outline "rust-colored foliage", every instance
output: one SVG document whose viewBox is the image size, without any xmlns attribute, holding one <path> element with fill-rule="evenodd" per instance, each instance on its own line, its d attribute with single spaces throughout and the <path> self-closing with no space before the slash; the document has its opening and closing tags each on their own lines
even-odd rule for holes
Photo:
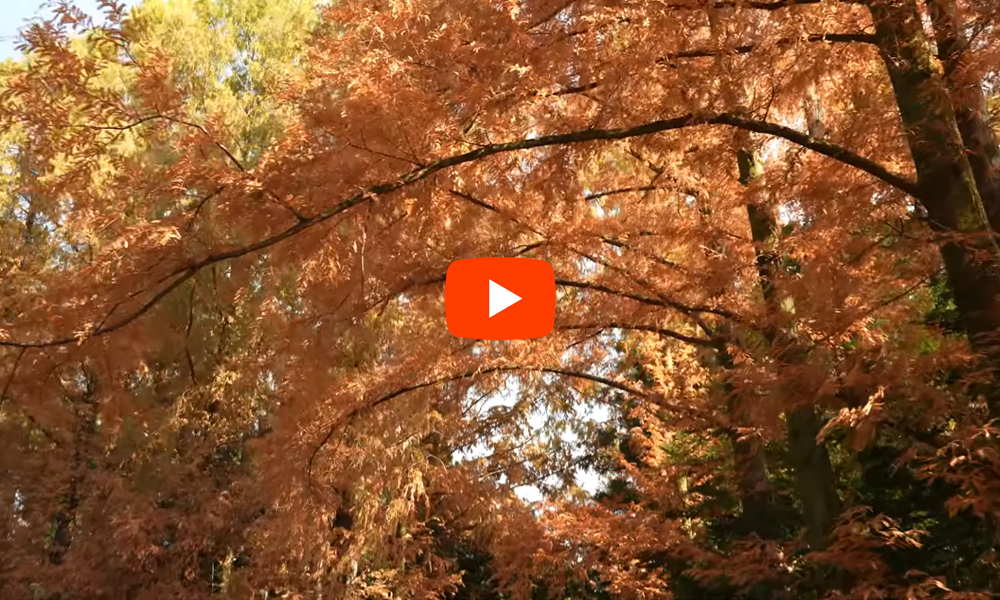
<svg viewBox="0 0 1000 600">
<path fill-rule="evenodd" d="M 1000 457 L 991 417 L 999 415 L 1000 183 L 995 117 L 1000 11 L 988 0 L 412 1 L 350 0 L 319 8 L 319 21 L 286 69 L 243 72 L 238 94 L 206 100 L 211 82 L 174 43 L 156 43 L 151 22 L 104 0 L 107 25 L 96 27 L 69 6 L 24 32 L 25 61 L 5 66 L 0 94 L 7 191 L 0 208 L 0 598 L 15 598 L 926 598 L 973 599 L 1000 593 L 993 548 L 1000 509 Z M 555 331 L 541 340 L 494 343 L 455 339 L 445 329 L 442 291 L 449 262 L 477 256 L 528 256 L 552 263 L 560 290 Z M 581 489 L 574 477 L 585 471 L 601 477 L 600 494 Z M 543 499 L 532 506 L 517 495 L 529 487 Z"/>
</svg>

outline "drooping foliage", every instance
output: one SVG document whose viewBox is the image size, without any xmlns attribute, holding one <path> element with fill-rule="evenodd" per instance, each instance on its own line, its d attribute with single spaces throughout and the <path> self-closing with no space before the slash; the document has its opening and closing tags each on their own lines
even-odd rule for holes
<svg viewBox="0 0 1000 600">
<path fill-rule="evenodd" d="M 1000 154 L 996 139 L 1000 9 L 986 0 L 520 1 L 145 0 L 130 9 L 103 1 L 104 25 L 65 5 L 23 32 L 23 56 L 0 73 L 0 173 L 0 597 L 70 598 L 678 598 L 988 598 L 1000 592 L 996 551 L 1000 461 L 993 418 L 1000 414 L 1000 243 Z M 558 288 L 556 329 L 543 339 L 501 342 L 454 339 L 445 328 L 442 282 L 451 261 L 478 256 L 526 256 L 552 263 Z"/>
</svg>

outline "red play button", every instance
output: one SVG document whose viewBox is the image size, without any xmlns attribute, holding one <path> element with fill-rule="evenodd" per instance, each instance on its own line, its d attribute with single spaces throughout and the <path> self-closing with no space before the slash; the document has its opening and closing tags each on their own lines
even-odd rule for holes
<svg viewBox="0 0 1000 600">
<path fill-rule="evenodd" d="M 545 260 L 491 257 L 456 261 L 449 266 L 446 277 L 445 292 L 446 319 L 449 332 L 458 337 L 497 340 L 524 339 L 542 337 L 550 333 L 554 325 L 555 309 L 555 286 L 553 269 Z"/>
</svg>

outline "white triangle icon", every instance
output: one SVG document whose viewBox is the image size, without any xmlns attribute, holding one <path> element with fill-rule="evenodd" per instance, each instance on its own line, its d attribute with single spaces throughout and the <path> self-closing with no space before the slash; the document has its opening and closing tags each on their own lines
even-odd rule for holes
<svg viewBox="0 0 1000 600">
<path fill-rule="evenodd" d="M 521 300 L 522 298 L 489 279 L 489 318 L 493 316 Z"/>
</svg>

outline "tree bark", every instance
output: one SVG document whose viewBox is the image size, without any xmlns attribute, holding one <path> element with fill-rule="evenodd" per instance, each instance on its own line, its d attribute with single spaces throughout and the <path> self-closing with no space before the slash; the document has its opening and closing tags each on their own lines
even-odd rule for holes
<svg viewBox="0 0 1000 600">
<path fill-rule="evenodd" d="M 85 388 L 74 393 L 69 399 L 72 404 L 75 420 L 74 444 L 71 465 L 71 475 L 60 506 L 53 517 L 51 545 L 48 550 L 49 562 L 54 565 L 62 564 L 71 548 L 78 517 L 78 510 L 85 494 L 82 490 L 87 476 L 87 457 L 96 455 L 95 449 L 100 445 L 96 438 L 98 409 L 97 385 L 95 376 L 81 365 Z"/>
<path fill-rule="evenodd" d="M 922 28 L 915 0 L 869 0 L 868 6 L 875 24 L 877 46 L 889 74 L 917 174 L 921 203 L 926 210 L 932 227 L 944 240 L 939 247 L 963 326 L 974 349 L 985 357 L 994 374 L 1000 366 L 1000 346 L 997 342 L 997 334 L 1000 329 L 1000 267 L 997 262 L 1000 251 L 988 225 L 989 221 L 963 141 L 945 82 L 934 68 L 930 46 Z M 991 411 L 996 413 L 999 408 L 996 398 L 990 399 Z"/>
<path fill-rule="evenodd" d="M 781 400 L 792 403 L 785 415 L 789 457 L 793 466 L 797 492 L 802 503 L 808 542 L 812 549 L 826 548 L 828 535 L 840 513 L 841 503 L 836 488 L 832 466 L 825 445 L 815 440 L 823 424 L 814 404 L 799 404 L 800 391 L 790 380 L 780 387 Z M 758 277 L 763 298 L 771 315 L 777 315 L 780 308 L 777 295 L 775 276 L 779 258 L 774 248 L 777 229 L 776 220 L 766 207 L 748 203 L 747 212 L 755 249 Z M 761 174 L 762 168 L 757 157 L 744 147 L 737 152 L 740 184 L 747 185 Z M 784 344 L 776 331 L 769 336 L 772 347 L 777 342 L 784 347 L 775 358 L 783 365 L 803 364 L 809 355 L 799 350 L 796 344 Z"/>
<path fill-rule="evenodd" d="M 737 479 L 737 489 L 739 494 L 741 510 L 738 528 L 742 533 L 755 534 L 764 539 L 775 539 L 779 537 L 783 511 L 775 501 L 768 473 L 766 457 L 760 444 L 740 434 L 738 429 L 749 425 L 749 419 L 746 414 L 746 398 L 727 380 L 722 387 L 726 396 L 727 413 L 732 424 L 726 431 L 732 450 Z M 728 372 L 735 367 L 731 358 L 725 348 L 720 348 L 716 354 L 726 373 L 722 376 L 728 378 Z"/>
<path fill-rule="evenodd" d="M 994 131 L 989 121 L 985 95 L 981 86 L 981 75 L 974 72 L 968 63 L 969 40 L 961 31 L 955 0 L 926 0 L 938 50 L 938 56 L 944 68 L 944 80 L 949 90 L 958 128 L 967 151 L 967 156 L 991 227 L 994 232 L 1000 232 L 1000 148 Z"/>
</svg>

